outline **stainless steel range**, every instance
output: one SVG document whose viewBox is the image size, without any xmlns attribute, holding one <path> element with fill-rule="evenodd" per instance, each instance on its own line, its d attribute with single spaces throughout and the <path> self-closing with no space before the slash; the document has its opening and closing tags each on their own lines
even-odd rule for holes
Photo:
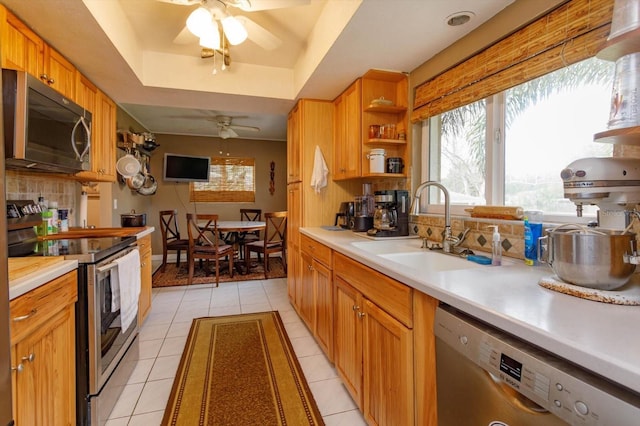
<svg viewBox="0 0 640 426">
<path fill-rule="evenodd" d="M 129 378 L 138 360 L 138 332 L 137 317 L 126 329 L 122 331 L 120 310 L 113 312 L 112 305 L 115 292 L 112 285 L 118 266 L 117 259 L 137 249 L 135 237 L 115 238 L 86 238 L 39 241 L 29 229 L 33 230 L 32 223 L 23 220 L 24 227 L 15 223 L 10 231 L 10 256 L 63 256 L 67 259 L 74 259 L 79 262 L 78 275 L 78 300 L 76 304 L 76 359 L 77 425 L 101 425 L 105 423 Z"/>
</svg>

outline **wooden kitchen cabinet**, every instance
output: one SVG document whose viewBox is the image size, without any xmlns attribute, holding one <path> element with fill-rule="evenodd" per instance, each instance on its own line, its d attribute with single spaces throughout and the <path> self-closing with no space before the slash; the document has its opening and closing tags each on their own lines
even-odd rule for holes
<svg viewBox="0 0 640 426">
<path fill-rule="evenodd" d="M 330 164 L 333 153 L 333 103 L 328 101 L 301 99 L 289 114 L 287 147 L 288 157 L 288 196 L 287 250 L 288 270 L 288 292 L 290 301 L 298 311 L 300 306 L 302 291 L 301 286 L 300 227 L 333 224 L 336 212 L 342 200 L 354 198 L 351 194 L 353 190 L 347 185 L 339 186 L 333 183 L 329 175 L 326 186 L 316 193 L 310 185 L 311 176 L 314 166 L 316 148 L 319 148 L 326 162 Z"/>
<path fill-rule="evenodd" d="M 301 293 L 299 313 L 313 334 L 316 340 L 330 361 L 333 359 L 333 292 L 332 269 L 332 252 L 330 248 L 302 234 L 300 238 L 301 262 Z"/>
<path fill-rule="evenodd" d="M 335 114 L 334 133 L 334 180 L 342 180 L 363 177 L 406 177 L 410 158 L 408 124 L 408 77 L 403 73 L 375 70 L 370 70 L 363 77 L 358 79 L 338 97 L 334 101 Z M 372 149 L 384 149 L 386 158 L 397 157 L 403 159 L 404 167 L 401 173 L 375 173 L 370 170 L 370 162 L 367 156 Z M 368 128 L 372 125 L 385 125 L 392 124 L 396 126 L 396 134 L 393 138 L 378 137 L 370 137 Z M 404 135 L 404 139 L 399 138 L 400 133 Z"/>
<path fill-rule="evenodd" d="M 16 425 L 74 425 L 76 419 L 75 372 L 75 303 L 77 299 L 77 271 L 72 271 L 15 299 L 10 302 L 10 313 L 13 398 L 13 414 Z"/>
<path fill-rule="evenodd" d="M 138 323 L 140 327 L 148 315 L 151 309 L 152 293 L 152 259 L 151 234 L 150 234 L 137 240 L 137 244 L 139 249 L 141 273 L 141 286 L 138 305 Z"/>
<path fill-rule="evenodd" d="M 301 164 L 302 160 L 301 155 L 301 131 L 300 127 L 301 121 L 302 108 L 299 102 L 290 112 L 288 115 L 287 126 L 287 183 L 291 183 L 301 181 Z"/>
<path fill-rule="evenodd" d="M 66 59 L 58 52 L 50 46 L 45 43 L 44 50 L 44 72 L 38 77 L 44 82 L 57 91 L 66 97 L 75 101 L 76 77 L 76 69 L 73 64 Z"/>
<path fill-rule="evenodd" d="M 20 20 L 3 6 L 0 4 L 0 21 L 2 25 L 0 37 L 0 42 L 2 58 L 2 68 L 14 69 L 24 71 L 38 78 L 44 73 L 44 48 L 45 44 L 43 40 Z"/>
<path fill-rule="evenodd" d="M 92 118 L 92 144 L 90 152 L 91 158 L 91 170 L 80 172 L 75 175 L 78 180 L 94 182 L 116 182 L 116 142 L 117 144 L 116 116 L 117 106 L 108 96 L 98 89 L 95 89 L 95 106 Z M 92 89 L 89 85 L 90 82 L 84 81 L 78 85 L 83 89 L 83 97 L 89 103 L 92 96 Z"/>
<path fill-rule="evenodd" d="M 334 253 L 334 315 L 335 323 L 334 360 L 337 371 L 369 424 L 404 425 L 415 424 L 415 416 L 413 318 L 413 290 L 339 253 Z"/>
<path fill-rule="evenodd" d="M 334 180 L 341 180 L 355 178 L 361 176 L 362 163 L 361 148 L 361 81 L 359 78 L 334 101 L 334 134 L 333 138 L 334 150 Z"/>
<path fill-rule="evenodd" d="M 75 66 L 45 42 L 12 13 L 3 6 L 0 11 L 2 24 L 1 42 L 2 52 L 2 67 L 24 71 L 39 79 L 70 99 L 75 100 L 76 71 Z"/>
<path fill-rule="evenodd" d="M 287 266 L 288 270 L 287 279 L 288 292 L 289 300 L 299 312 L 301 297 L 301 280 L 300 235 L 299 230 L 301 222 L 302 206 L 302 195 L 300 182 L 287 184 L 287 204 L 288 208 L 287 227 Z"/>
</svg>

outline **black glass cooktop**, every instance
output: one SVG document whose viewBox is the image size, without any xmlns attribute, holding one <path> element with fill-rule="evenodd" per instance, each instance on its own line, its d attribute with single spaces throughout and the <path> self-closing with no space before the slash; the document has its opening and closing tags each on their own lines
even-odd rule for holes
<svg viewBox="0 0 640 426">
<path fill-rule="evenodd" d="M 101 238 L 89 238 L 67 239 L 36 241 L 31 242 L 22 256 L 63 256 L 67 259 L 76 260 L 80 263 L 95 263 L 110 256 L 135 243 L 136 237 L 103 237 Z"/>
</svg>

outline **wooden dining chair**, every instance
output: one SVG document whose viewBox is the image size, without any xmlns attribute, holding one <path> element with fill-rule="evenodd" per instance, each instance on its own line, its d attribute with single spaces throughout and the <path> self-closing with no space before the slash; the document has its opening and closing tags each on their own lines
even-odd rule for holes
<svg viewBox="0 0 640 426">
<path fill-rule="evenodd" d="M 287 211 L 275 212 L 265 213 L 264 217 L 266 224 L 263 239 L 245 244 L 245 265 L 248 272 L 250 263 L 251 252 L 255 252 L 264 256 L 264 266 L 265 280 L 269 269 L 269 254 L 280 252 L 285 272 L 287 268 L 286 261 L 286 241 Z"/>
<path fill-rule="evenodd" d="M 218 215 L 212 214 L 187 214 L 188 232 L 189 236 L 188 275 L 188 283 L 192 284 L 196 260 L 205 261 L 207 276 L 209 271 L 209 261 L 215 261 L 215 278 L 216 286 L 219 286 L 219 271 L 220 261 L 225 258 L 228 258 L 230 276 L 233 277 L 233 263 L 235 252 L 233 245 L 225 244 L 219 240 L 219 233 L 217 225 Z"/>
<path fill-rule="evenodd" d="M 176 267 L 179 268 L 180 264 L 181 252 L 183 249 L 186 253 L 189 248 L 189 243 L 187 239 L 181 239 L 177 221 L 177 210 L 163 210 L 159 212 L 160 222 L 160 228 L 162 237 L 163 249 L 163 256 L 162 260 L 161 271 L 164 272 L 167 262 L 167 255 L 169 250 L 173 251 L 177 251 Z"/>
<path fill-rule="evenodd" d="M 239 233 L 238 238 L 238 245 L 241 258 L 244 256 L 244 246 L 248 243 L 257 241 L 261 240 L 260 231 L 252 231 L 248 232 L 243 232 Z M 262 221 L 262 209 L 240 209 L 240 221 Z M 258 258 L 260 261 L 260 253 L 258 253 Z"/>
</svg>

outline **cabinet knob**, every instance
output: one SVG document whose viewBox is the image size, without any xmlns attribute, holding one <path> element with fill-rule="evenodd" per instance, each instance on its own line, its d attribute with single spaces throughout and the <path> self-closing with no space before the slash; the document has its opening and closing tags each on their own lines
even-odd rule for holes
<svg viewBox="0 0 640 426">
<path fill-rule="evenodd" d="M 50 77 L 46 74 L 41 74 L 40 78 L 45 82 L 48 84 L 52 84 L 56 81 L 54 79 Z"/>
<path fill-rule="evenodd" d="M 359 318 L 361 319 L 365 317 L 365 313 L 363 312 L 359 312 L 357 313 L 358 317 Z"/>
<path fill-rule="evenodd" d="M 31 353 L 27 356 L 23 356 L 21 359 L 26 362 L 33 362 L 35 359 L 35 354 L 33 353 Z"/>
<path fill-rule="evenodd" d="M 353 305 L 352 309 L 354 310 L 352 311 L 357 311 L 361 308 L 357 305 Z"/>
<path fill-rule="evenodd" d="M 33 308 L 28 314 L 21 316 L 13 318 L 14 323 L 15 322 L 19 322 L 27 319 L 37 313 L 37 309 Z"/>
<path fill-rule="evenodd" d="M 24 369 L 24 365 L 21 363 L 15 367 L 11 367 L 12 372 L 13 371 L 16 371 L 18 373 L 22 372 Z"/>
</svg>

